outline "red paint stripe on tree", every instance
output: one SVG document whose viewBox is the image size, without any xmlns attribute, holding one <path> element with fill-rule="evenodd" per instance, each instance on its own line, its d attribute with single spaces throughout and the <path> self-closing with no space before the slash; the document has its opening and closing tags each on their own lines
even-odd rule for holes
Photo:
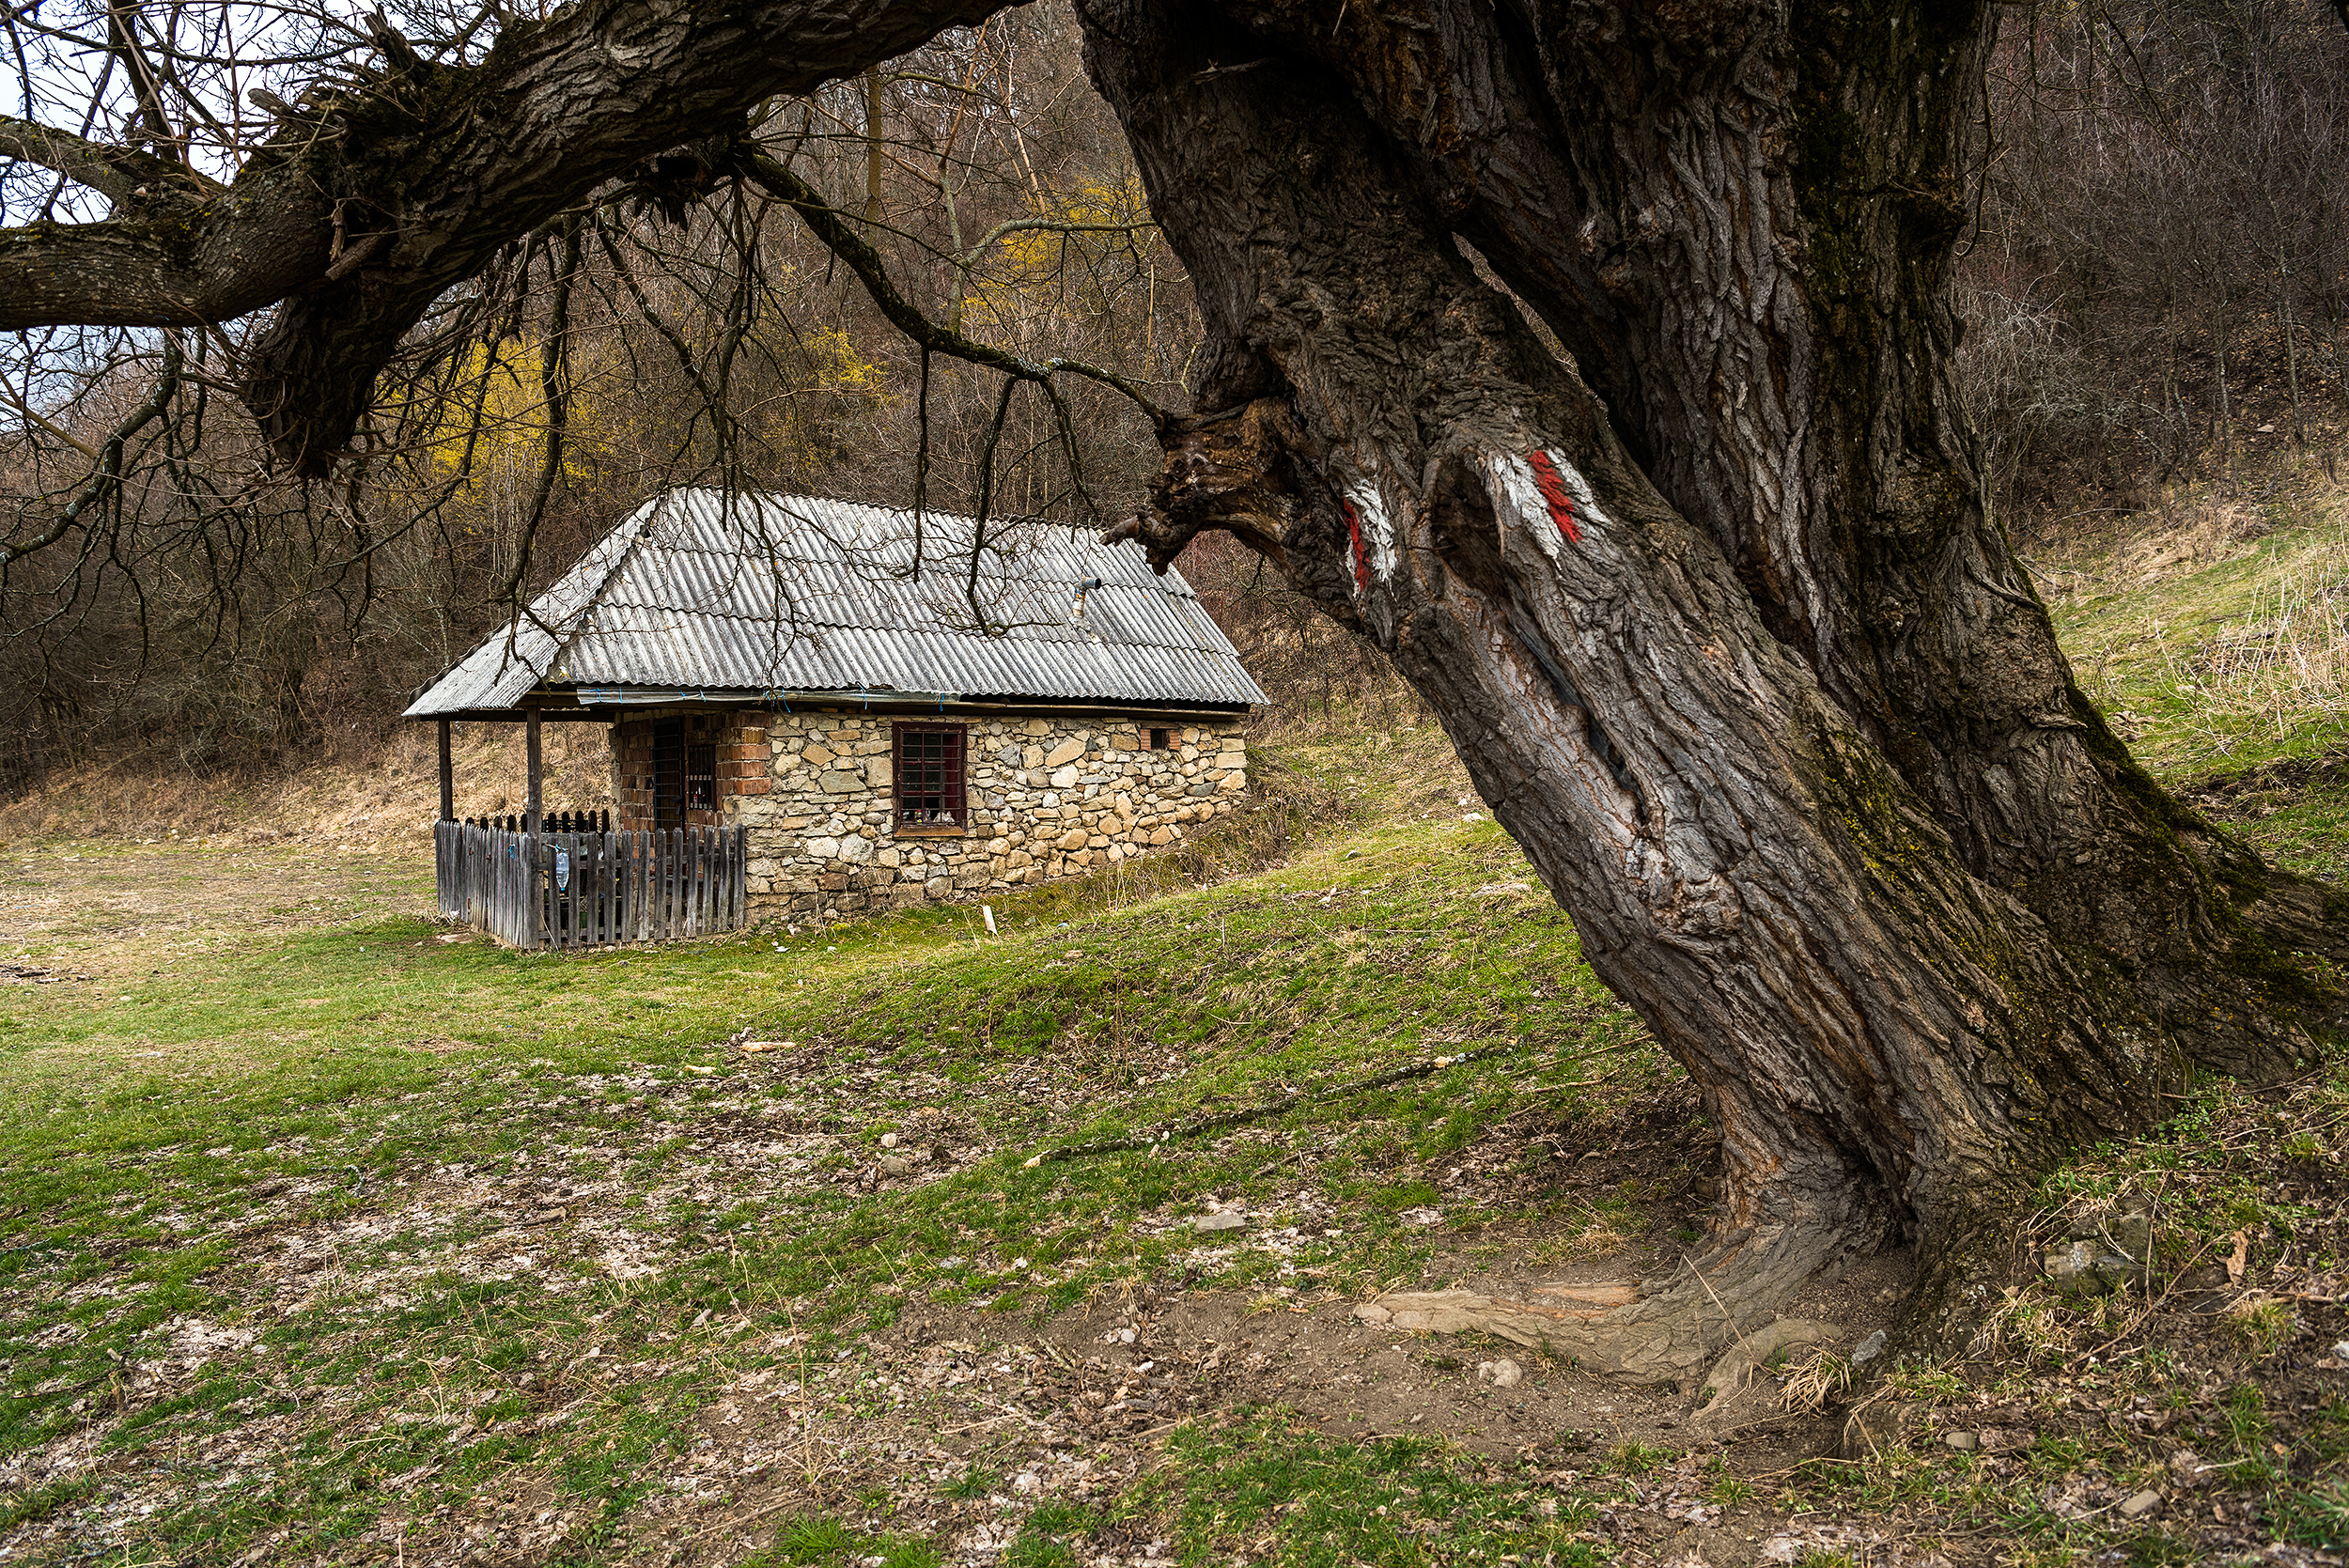
<svg viewBox="0 0 2349 1568">
<path fill-rule="evenodd" d="M 1357 509 L 1350 500 L 1341 498 L 1340 503 L 1342 513 L 1349 533 L 1358 590 L 1366 594 L 1369 588 L 1370 571 L 1366 551 Z"/>
<path fill-rule="evenodd" d="M 1528 453 L 1528 461 L 1533 472 L 1537 486 L 1557 526 L 1569 542 L 1578 542 L 1579 535 L 1573 512 L 1572 503 L 1562 476 L 1548 453 L 1539 448 Z"/>
</svg>

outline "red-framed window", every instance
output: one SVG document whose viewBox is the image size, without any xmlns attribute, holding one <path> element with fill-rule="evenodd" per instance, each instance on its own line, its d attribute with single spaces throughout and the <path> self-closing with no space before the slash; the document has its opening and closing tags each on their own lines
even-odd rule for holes
<svg viewBox="0 0 2349 1568">
<path fill-rule="evenodd" d="M 965 729 L 958 725 L 899 722 L 893 725 L 893 790 L 895 824 L 900 831 L 959 829 L 968 825 L 965 787 Z"/>
</svg>

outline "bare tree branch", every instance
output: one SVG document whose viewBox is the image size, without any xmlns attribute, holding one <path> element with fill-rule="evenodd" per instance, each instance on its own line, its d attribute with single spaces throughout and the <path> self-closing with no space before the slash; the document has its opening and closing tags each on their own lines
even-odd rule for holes
<svg viewBox="0 0 2349 1568">
<path fill-rule="evenodd" d="M 218 192 L 217 184 L 193 170 L 134 148 L 104 146 L 23 119 L 0 115 L 0 157 L 44 166 L 106 196 L 119 208 L 148 201 L 159 205 L 171 195 L 199 199 Z"/>
<path fill-rule="evenodd" d="M 1151 222 L 1094 223 L 1034 218 L 1020 218 L 998 224 L 976 241 L 963 258 L 966 262 L 974 260 L 1003 239 L 1020 232 L 1045 232 L 1062 234 L 1110 232 L 1128 234 L 1155 229 L 1157 225 Z"/>
<path fill-rule="evenodd" d="M 1043 382 L 1061 372 L 1093 380 L 1124 395 L 1158 422 L 1166 412 L 1135 383 L 1112 371 L 1074 360 L 1032 361 L 974 340 L 929 319 L 901 295 L 887 275 L 879 255 L 817 189 L 770 155 L 748 146 L 737 154 L 743 175 L 792 207 L 822 242 L 855 272 L 878 307 L 899 331 L 923 349 L 1000 372 L 1018 380 Z"/>
<path fill-rule="evenodd" d="M 135 0 L 116 0 L 105 8 L 110 50 L 122 63 L 134 91 L 145 131 L 144 136 L 134 136 L 132 140 L 176 148 L 179 146 L 162 99 L 157 72 L 139 44 L 132 25 L 138 13 Z"/>
<path fill-rule="evenodd" d="M 89 479 L 46 527 L 20 543 L 0 542 L 0 569 L 58 541 L 71 531 L 86 511 L 108 501 L 119 487 L 123 470 L 125 445 L 148 426 L 162 416 L 179 392 L 183 352 L 175 337 L 165 336 L 163 370 L 148 396 L 110 433 Z"/>
<path fill-rule="evenodd" d="M 230 190 L 191 217 L 0 229 L 0 329 L 67 323 L 145 325 L 215 323 L 277 303 L 279 313 L 254 350 L 245 397 L 278 459 L 302 474 L 324 474 L 366 411 L 378 372 L 437 298 L 479 272 L 504 245 L 573 206 L 600 184 L 775 95 L 810 90 L 1000 8 L 1003 0 L 750 0 L 675 8 L 642 0 L 591 0 L 541 22 L 512 20 L 478 66 L 426 62 L 383 24 L 372 29 L 393 68 L 354 91 L 318 85 L 307 96 L 315 116 L 292 120 L 243 167 Z M 359 239 L 389 234 L 360 264 L 332 278 L 336 211 L 355 220 Z"/>
</svg>

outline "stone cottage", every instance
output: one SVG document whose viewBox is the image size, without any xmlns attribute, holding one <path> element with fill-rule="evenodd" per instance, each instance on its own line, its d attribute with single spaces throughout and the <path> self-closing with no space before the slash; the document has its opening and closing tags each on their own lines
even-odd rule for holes
<svg viewBox="0 0 2349 1568">
<path fill-rule="evenodd" d="M 409 716 L 443 721 L 595 722 L 612 729 L 614 828 L 746 827 L 751 914 L 807 921 L 1003 890 L 1093 870 L 1172 843 L 1236 805 L 1248 786 L 1244 719 L 1263 695 L 1179 574 L 1152 575 L 1138 545 L 1101 543 L 1093 532 L 1023 519 L 988 522 L 812 498 L 677 489 L 649 501 L 534 603 L 530 614 L 477 647 L 411 706 Z"/>
</svg>

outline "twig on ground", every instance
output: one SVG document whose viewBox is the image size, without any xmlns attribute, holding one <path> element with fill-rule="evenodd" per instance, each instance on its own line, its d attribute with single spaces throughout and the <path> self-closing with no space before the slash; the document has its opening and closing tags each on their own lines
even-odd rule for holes
<svg viewBox="0 0 2349 1568">
<path fill-rule="evenodd" d="M 1682 1254 L 1684 1263 L 1688 1269 L 1699 1281 L 1718 1309 L 1723 1312 L 1725 1320 L 1757 1371 L 1760 1367 L 1759 1358 L 1754 1356 L 1750 1343 L 1738 1325 L 1735 1317 L 1691 1257 L 1684 1250 Z"/>
<path fill-rule="evenodd" d="M 1309 1104 L 1327 1103 L 1501 1054 L 1521 1047 L 1520 1037 L 1494 1047 L 1453 1056 L 1443 1056 L 1383 1073 L 1319 1094 L 1298 1093 L 1245 1110 L 1200 1118 L 1159 1133 L 1043 1150 L 1023 1163 L 1027 1167 L 1097 1155 L 1147 1150 L 1170 1141 L 1245 1125 Z"/>
<path fill-rule="evenodd" d="M 1299 1148 L 1257 1168 L 1250 1173 L 1250 1180 L 1299 1160 L 1307 1151 L 1303 1148 Z"/>
</svg>

